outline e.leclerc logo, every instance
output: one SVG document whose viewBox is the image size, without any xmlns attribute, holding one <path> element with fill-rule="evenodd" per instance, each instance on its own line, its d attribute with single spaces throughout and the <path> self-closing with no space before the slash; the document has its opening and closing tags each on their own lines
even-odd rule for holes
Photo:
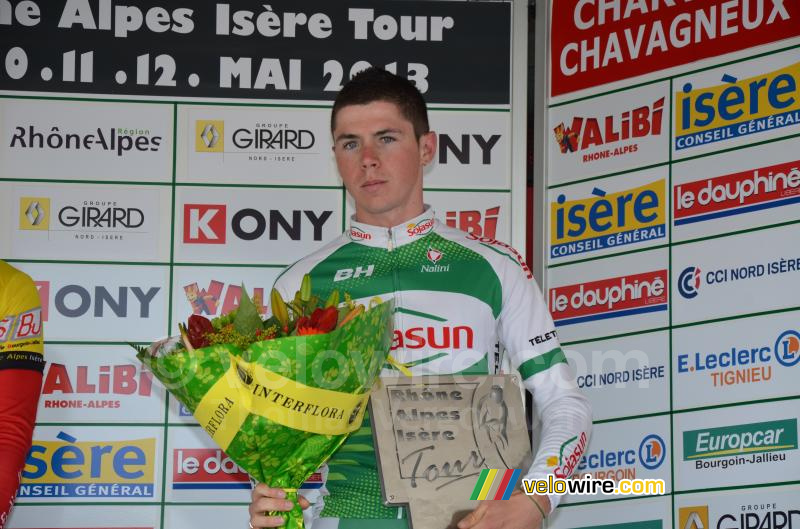
<svg viewBox="0 0 800 529">
<path fill-rule="evenodd" d="M 558 326 L 667 310 L 668 302 L 667 269 L 653 271 L 552 288 L 549 292 L 549 308 L 555 323 Z"/>
<path fill-rule="evenodd" d="M 786 460 L 786 451 L 798 450 L 797 418 L 791 418 L 782 420 L 734 425 L 714 428 L 706 428 L 683 432 L 683 461 L 695 461 L 695 470 L 703 470 L 713 468 L 726 469 L 733 466 L 766 463 Z"/>
<path fill-rule="evenodd" d="M 579 479 L 584 475 L 589 474 L 596 479 L 613 479 L 617 481 L 624 479 L 636 479 L 636 473 L 638 465 L 647 470 L 657 470 L 663 463 L 667 453 L 667 448 L 665 442 L 659 435 L 652 433 L 644 436 L 638 445 L 630 445 L 623 448 L 612 450 L 602 449 L 598 451 L 588 453 L 582 457 L 576 471 L 575 479 Z"/>
<path fill-rule="evenodd" d="M 702 272 L 698 266 L 690 266 L 683 269 L 678 278 L 677 288 L 682 297 L 694 300 L 705 287 L 701 289 L 703 280 L 709 289 L 719 285 L 739 281 L 746 281 L 758 279 L 764 277 L 784 274 L 792 272 L 800 272 L 800 257 L 793 257 L 776 260 L 718 269 Z"/>
<path fill-rule="evenodd" d="M 773 366 L 779 369 L 783 367 L 790 368 L 800 363 L 800 333 L 792 328 L 781 333 L 773 343 L 741 344 L 728 347 L 721 351 L 685 353 L 677 355 L 678 376 L 706 376 L 712 387 L 719 387 L 771 381 L 773 373 Z"/>
<path fill-rule="evenodd" d="M 800 62 L 771 72 L 742 79 L 728 73 L 722 74 L 719 85 L 706 87 L 696 87 L 690 82 L 685 83 L 677 95 L 675 129 L 675 150 L 681 150 L 790 126 L 800 123 L 800 98 L 797 93 L 800 82 Z"/>
<path fill-rule="evenodd" d="M 794 204 L 800 202 L 800 160 L 784 163 L 716 177 L 704 178 L 675 186 L 673 194 L 674 212 L 674 222 L 676 226 L 706 221 Z"/>
<path fill-rule="evenodd" d="M 551 232 L 550 255 L 552 259 L 620 246 L 664 238 L 666 235 L 665 180 L 660 180 L 639 187 L 610 194 L 596 187 L 592 191 L 592 197 L 568 201 L 565 194 L 560 194 L 551 206 Z"/>
<path fill-rule="evenodd" d="M 34 439 L 26 461 L 18 494 L 20 498 L 48 497 L 59 498 L 152 498 L 154 494 L 154 475 L 155 439 L 83 441 L 61 430 L 56 436 L 56 441 L 42 441 Z"/>
</svg>

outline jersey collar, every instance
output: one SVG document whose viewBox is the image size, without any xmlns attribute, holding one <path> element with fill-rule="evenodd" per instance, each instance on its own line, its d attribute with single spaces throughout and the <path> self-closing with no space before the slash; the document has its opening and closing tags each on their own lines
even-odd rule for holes
<svg viewBox="0 0 800 529">
<path fill-rule="evenodd" d="M 385 248 L 390 250 L 417 240 L 423 236 L 438 229 L 439 223 L 435 216 L 434 210 L 427 204 L 422 214 L 394 227 L 389 228 L 372 225 L 355 221 L 355 216 L 351 217 L 350 227 L 347 236 L 353 241 L 369 246 Z"/>
</svg>

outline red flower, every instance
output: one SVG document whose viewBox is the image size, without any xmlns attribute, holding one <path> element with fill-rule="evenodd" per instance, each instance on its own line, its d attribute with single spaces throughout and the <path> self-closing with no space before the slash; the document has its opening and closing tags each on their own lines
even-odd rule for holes
<svg viewBox="0 0 800 529">
<path fill-rule="evenodd" d="M 193 315 L 189 317 L 187 327 L 187 332 L 189 340 L 192 346 L 196 348 L 209 346 L 211 344 L 206 335 L 214 332 L 213 326 L 210 320 L 200 315 Z"/>
<path fill-rule="evenodd" d="M 297 335 L 325 334 L 333 330 L 336 326 L 338 319 L 338 310 L 334 307 L 330 307 L 325 309 L 318 308 L 313 311 L 310 317 L 303 316 L 297 320 L 296 327 Z"/>
</svg>

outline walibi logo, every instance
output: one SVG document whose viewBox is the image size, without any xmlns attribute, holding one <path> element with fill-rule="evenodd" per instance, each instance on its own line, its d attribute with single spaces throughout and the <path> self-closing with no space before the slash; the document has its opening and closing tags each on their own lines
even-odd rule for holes
<svg viewBox="0 0 800 529">
<path fill-rule="evenodd" d="M 678 291 L 685 299 L 691 299 L 697 296 L 701 283 L 701 271 L 699 267 L 691 266 L 684 269 L 681 273 L 678 279 Z"/>
</svg>

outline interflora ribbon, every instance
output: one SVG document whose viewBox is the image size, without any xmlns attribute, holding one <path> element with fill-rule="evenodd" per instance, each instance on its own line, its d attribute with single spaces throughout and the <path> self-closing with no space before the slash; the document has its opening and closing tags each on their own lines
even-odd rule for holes
<svg viewBox="0 0 800 529">
<path fill-rule="evenodd" d="M 359 427 L 366 408 L 369 393 L 355 394 L 311 387 L 279 375 L 260 366 L 232 356 L 230 368 L 209 390 L 202 398 L 195 411 L 195 417 L 214 440 L 224 449 L 228 447 L 249 415 L 253 413 L 290 428 L 325 435 L 339 435 L 351 432 Z"/>
</svg>

